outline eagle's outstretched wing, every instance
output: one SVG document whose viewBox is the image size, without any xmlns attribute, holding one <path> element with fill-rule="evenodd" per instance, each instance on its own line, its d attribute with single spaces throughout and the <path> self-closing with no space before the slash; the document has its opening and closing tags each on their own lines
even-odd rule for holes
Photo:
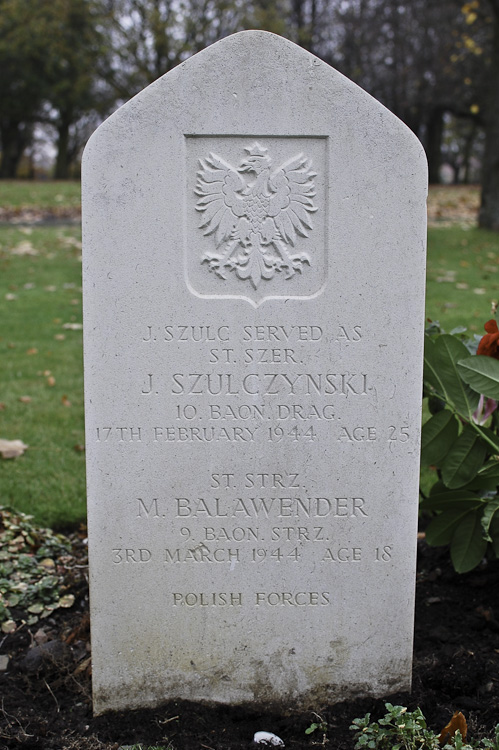
<svg viewBox="0 0 499 750">
<path fill-rule="evenodd" d="M 299 154 L 284 163 L 270 175 L 269 186 L 272 193 L 268 210 L 268 215 L 274 218 L 275 223 L 284 241 L 294 246 L 297 234 L 307 237 L 307 230 L 313 229 L 310 214 L 316 212 L 317 208 L 312 201 L 316 191 L 313 178 L 317 175 L 311 169 L 310 163 L 303 154 Z"/>
<path fill-rule="evenodd" d="M 241 194 L 246 185 L 240 174 L 228 163 L 214 153 L 210 153 L 206 159 L 200 159 L 201 169 L 197 172 L 198 178 L 195 193 L 200 196 L 195 209 L 203 213 L 199 226 L 204 229 L 204 235 L 215 233 L 216 248 L 223 242 L 229 239 L 238 222 L 239 218 L 245 215 L 245 208 L 243 198 Z"/>
</svg>

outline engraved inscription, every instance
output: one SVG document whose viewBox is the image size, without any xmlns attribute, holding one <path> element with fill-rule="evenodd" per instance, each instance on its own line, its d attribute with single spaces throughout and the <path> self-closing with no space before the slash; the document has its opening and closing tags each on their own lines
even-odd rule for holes
<svg viewBox="0 0 499 750">
<path fill-rule="evenodd" d="M 309 396 L 318 395 L 367 396 L 369 386 L 368 374 L 351 372 L 343 373 L 299 373 L 288 374 L 284 372 L 248 373 L 239 378 L 232 372 L 214 373 L 198 373 L 174 373 L 171 377 L 170 391 L 172 395 L 215 396 L 235 396 L 304 395 Z M 147 374 L 147 388 L 142 391 L 143 395 L 148 395 L 153 392 L 153 374 Z"/>
<path fill-rule="evenodd" d="M 296 592 L 254 592 L 251 603 L 255 606 L 290 606 L 294 607 L 313 606 L 328 606 L 331 602 L 331 596 L 329 592 L 317 592 L 300 591 Z M 232 592 L 217 592 L 203 593 L 189 592 L 185 593 L 172 592 L 172 606 L 190 607 L 237 606 L 243 605 L 243 594 Z"/>
<path fill-rule="evenodd" d="M 298 404 L 277 404 L 274 408 L 245 403 L 239 406 L 207 404 L 204 409 L 190 404 L 181 405 L 177 404 L 175 408 L 175 419 L 191 422 L 202 418 L 218 422 L 234 421 L 251 422 L 276 419 L 275 426 L 264 427 L 253 423 L 251 427 L 245 426 L 159 426 L 144 428 L 112 427 L 108 426 L 95 428 L 95 439 L 97 443 L 118 443 L 126 445 L 137 443 L 180 442 L 209 442 L 246 443 L 255 442 L 256 438 L 269 442 L 278 443 L 282 440 L 312 442 L 317 439 L 317 432 L 312 425 L 302 424 L 314 420 L 321 422 L 332 422 L 336 420 L 336 414 L 332 404 L 312 404 L 305 406 Z M 335 424 L 332 429 L 333 438 L 339 443 L 352 445 L 377 442 L 379 432 L 375 426 L 350 426 Z M 411 443 L 411 436 L 407 426 L 395 427 L 391 424 L 385 437 L 390 449 L 396 444 Z M 291 428 L 286 422 L 295 424 Z M 284 483 L 274 485 L 284 487 Z"/>
<path fill-rule="evenodd" d="M 412 439 L 406 424 L 387 424 L 382 427 L 366 420 L 350 421 L 345 406 L 361 401 L 367 403 L 376 388 L 372 375 L 359 368 L 320 372 L 312 364 L 323 347 L 340 350 L 365 339 L 362 325 L 247 325 L 221 324 L 161 325 L 151 324 L 142 329 L 141 340 L 147 345 L 163 342 L 177 351 L 195 346 L 199 352 L 199 369 L 175 368 L 158 373 L 153 367 L 144 369 L 137 390 L 143 398 L 166 402 L 165 425 L 97 427 L 96 438 L 100 443 L 120 443 L 134 451 L 134 443 L 236 443 L 240 444 L 320 441 L 325 435 L 341 445 L 361 446 L 385 439 L 392 450 Z M 172 523 L 165 528 L 163 543 L 154 553 L 144 547 L 113 549 L 112 563 L 129 570 L 132 563 L 161 562 L 164 569 L 229 567 L 232 572 L 241 565 L 259 569 L 310 564 L 312 560 L 329 569 L 376 564 L 391 565 L 393 545 L 366 545 L 353 533 L 371 518 L 374 508 L 370 498 L 310 491 L 306 473 L 282 469 L 278 471 L 223 471 L 221 467 L 208 474 L 211 492 L 171 497 L 156 495 L 137 497 L 135 516 L 143 522 Z M 330 603 L 328 592 L 258 592 L 244 598 L 244 606 L 324 606 Z M 173 594 L 174 607 L 243 606 L 241 593 L 178 593 Z M 238 372 L 237 364 L 251 366 Z M 341 538 L 346 529 L 349 540 Z"/>
<path fill-rule="evenodd" d="M 290 497 L 253 497 L 245 498 L 239 497 L 228 500 L 221 498 L 191 498 L 179 497 L 175 498 L 176 518 L 183 518 L 282 518 L 364 518 L 368 516 L 365 499 L 358 497 Z M 139 505 L 144 511 L 147 506 L 140 500 Z"/>
<path fill-rule="evenodd" d="M 189 592 L 184 594 L 179 592 L 173 592 L 173 606 L 185 606 L 189 607 L 202 606 L 241 606 L 243 602 L 243 598 L 242 593 L 228 592 L 199 593 Z"/>
<path fill-rule="evenodd" d="M 218 326 L 198 324 L 196 325 L 145 325 L 145 335 L 140 337 L 140 341 L 147 343 L 168 342 L 184 342 L 188 344 L 219 343 L 227 343 L 233 340 L 240 340 L 245 343 L 252 342 L 268 343 L 274 345 L 280 343 L 288 345 L 303 342 L 313 343 L 320 342 L 327 335 L 336 343 L 354 343 L 359 342 L 363 339 L 362 325 L 347 326 L 339 324 L 327 330 L 318 325 L 244 325 L 239 328 L 222 325 Z"/>
<path fill-rule="evenodd" d="M 199 197 L 195 209 L 201 213 L 200 227 L 205 235 L 213 235 L 215 250 L 204 253 L 202 260 L 219 279 L 227 280 L 226 272 L 233 272 L 238 279 L 248 280 L 256 291 L 262 281 L 269 281 L 279 272 L 288 280 L 303 270 L 304 264 L 310 265 L 309 254 L 292 252 L 299 237 L 308 237 L 308 230 L 312 230 L 311 214 L 317 211 L 313 199 L 316 194 L 314 180 L 316 173 L 312 171 L 310 160 L 300 153 L 275 168 L 266 148 L 256 141 L 244 148 L 248 155 L 235 167 L 213 152 L 199 161 L 200 165 L 195 193 Z M 247 182 L 242 175 L 250 176 Z"/>
<path fill-rule="evenodd" d="M 131 563 L 146 563 L 151 561 L 152 557 L 151 551 L 146 548 L 116 548 L 112 550 L 113 556 L 112 561 L 114 564 Z"/>
</svg>

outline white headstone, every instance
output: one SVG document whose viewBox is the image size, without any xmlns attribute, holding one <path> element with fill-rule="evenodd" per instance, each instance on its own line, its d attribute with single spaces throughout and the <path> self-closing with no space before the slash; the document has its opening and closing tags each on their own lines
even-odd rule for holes
<svg viewBox="0 0 499 750">
<path fill-rule="evenodd" d="M 83 167 L 86 408 L 94 711 L 151 706 L 168 699 L 311 707 L 357 695 L 382 695 L 410 687 L 415 570 L 425 244 L 426 163 L 421 144 L 395 116 L 331 67 L 281 37 L 253 30 L 229 37 L 190 59 L 140 93 L 99 127 L 86 148 Z"/>
</svg>

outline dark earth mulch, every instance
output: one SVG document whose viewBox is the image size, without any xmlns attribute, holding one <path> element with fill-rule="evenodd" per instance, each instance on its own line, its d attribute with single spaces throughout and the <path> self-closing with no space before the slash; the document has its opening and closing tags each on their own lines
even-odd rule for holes
<svg viewBox="0 0 499 750">
<path fill-rule="evenodd" d="M 145 745 L 171 745 L 169 750 L 235 750 L 251 748 L 254 731 L 264 730 L 274 732 L 284 740 L 286 747 L 298 750 L 319 745 L 323 739 L 320 732 L 305 736 L 305 729 L 316 719 L 312 713 L 291 712 L 287 715 L 274 715 L 237 708 L 211 707 L 185 702 L 168 703 L 158 709 L 114 713 L 92 718 L 88 601 L 85 573 L 85 547 L 75 534 L 74 545 L 76 564 L 68 573 L 69 585 L 77 600 L 71 610 L 56 610 L 53 615 L 30 628 L 24 626 L 0 641 L 1 653 L 10 656 L 7 670 L 0 675 L 0 748 L 22 748 L 28 750 L 109 750 L 139 742 Z M 499 721 L 499 562 L 490 563 L 471 573 L 459 576 L 453 572 L 446 550 L 429 548 L 420 540 L 418 572 L 413 683 L 413 693 L 386 696 L 392 702 L 408 706 L 410 710 L 420 706 L 431 728 L 440 731 L 456 709 L 464 712 L 468 722 L 469 736 L 475 739 L 492 735 L 492 730 Z M 361 699 L 353 702 L 315 708 L 328 725 L 327 747 L 342 750 L 353 748 L 352 736 L 348 729 L 352 719 L 370 712 L 376 720 L 384 714 L 384 701 Z M 390 615 L 387 611 L 386 622 L 380 624 L 390 636 Z"/>
</svg>

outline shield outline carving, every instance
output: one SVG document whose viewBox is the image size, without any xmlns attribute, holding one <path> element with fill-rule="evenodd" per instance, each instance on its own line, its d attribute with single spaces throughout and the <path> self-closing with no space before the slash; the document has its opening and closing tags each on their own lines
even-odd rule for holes
<svg viewBox="0 0 499 750">
<path fill-rule="evenodd" d="M 328 164 L 328 136 L 232 135 L 185 134 L 184 237 L 184 268 L 186 285 L 190 292 L 199 298 L 210 299 L 238 299 L 246 301 L 255 308 L 269 300 L 312 299 L 323 293 L 327 278 L 327 238 L 328 216 L 327 186 Z M 294 248 L 288 243 L 289 253 L 309 256 L 311 265 L 302 264 L 302 268 L 286 279 L 286 273 L 276 273 L 269 279 L 263 279 L 256 289 L 250 282 L 237 276 L 237 271 L 224 269 L 224 279 L 211 271 L 206 260 L 216 249 L 213 231 L 206 233 L 201 226 L 203 216 L 197 207 L 200 195 L 197 188 L 201 166 L 212 153 L 236 171 L 255 142 L 272 158 L 272 169 L 279 167 L 301 154 L 314 174 L 314 191 L 313 204 L 317 209 L 312 215 L 312 229 L 307 231 L 308 236 L 297 235 Z"/>
</svg>

